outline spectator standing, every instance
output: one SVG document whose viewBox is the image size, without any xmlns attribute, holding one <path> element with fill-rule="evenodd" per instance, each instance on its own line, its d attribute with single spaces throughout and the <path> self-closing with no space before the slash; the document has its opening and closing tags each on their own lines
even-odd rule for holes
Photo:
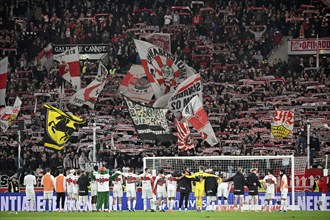
<svg viewBox="0 0 330 220">
<path fill-rule="evenodd" d="M 26 190 L 25 190 L 27 201 L 26 205 L 26 209 L 27 211 L 31 211 L 31 204 L 29 203 L 32 203 L 32 210 L 35 211 L 36 211 L 36 204 L 35 193 L 34 186 L 38 183 L 36 182 L 36 178 L 33 174 L 32 176 L 32 170 L 30 169 L 27 170 L 27 174 L 24 178 L 24 185 L 26 186 Z"/>
</svg>

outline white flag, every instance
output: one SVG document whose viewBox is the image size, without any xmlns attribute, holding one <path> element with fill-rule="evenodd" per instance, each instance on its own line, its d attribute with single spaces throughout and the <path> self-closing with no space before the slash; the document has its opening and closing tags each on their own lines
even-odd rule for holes
<svg viewBox="0 0 330 220">
<path fill-rule="evenodd" d="M 1 129 L 5 132 L 12 123 L 17 117 L 19 113 L 22 103 L 22 102 L 19 97 L 16 97 L 16 99 L 14 105 L 15 106 L 8 106 L 1 109 L 0 110 L 0 125 Z"/>
<path fill-rule="evenodd" d="M 105 66 L 100 62 L 97 76 L 95 78 L 87 87 L 79 90 L 70 98 L 69 103 L 79 106 L 86 105 L 90 107 L 90 108 L 94 108 L 94 104 L 95 104 L 99 95 L 102 91 L 105 85 L 107 77 L 108 72 Z"/>
<path fill-rule="evenodd" d="M 208 119 L 206 111 L 205 111 L 201 101 L 200 102 L 200 98 L 196 95 L 196 96 L 192 98 L 190 102 L 186 105 L 184 109 L 183 108 L 182 116 L 186 118 L 191 125 L 199 132 L 203 139 L 204 140 L 206 141 L 212 146 L 218 143 L 217 137 L 216 137 L 212 127 Z"/>
</svg>

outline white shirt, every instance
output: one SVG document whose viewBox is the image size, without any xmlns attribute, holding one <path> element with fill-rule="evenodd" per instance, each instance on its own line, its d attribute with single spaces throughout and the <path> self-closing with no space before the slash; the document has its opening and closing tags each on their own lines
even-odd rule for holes
<svg viewBox="0 0 330 220">
<path fill-rule="evenodd" d="M 120 175 L 115 178 L 117 179 L 112 180 L 112 183 L 115 188 L 121 188 L 123 183 L 123 177 Z"/>
<path fill-rule="evenodd" d="M 30 174 L 29 174 L 25 176 L 24 179 L 24 185 L 26 186 L 26 190 L 30 189 L 31 191 L 31 189 L 34 190 L 34 185 L 38 184 L 36 182 L 36 177 L 34 175 Z"/>
<path fill-rule="evenodd" d="M 127 173 L 126 175 L 125 173 L 126 187 L 129 188 L 135 188 L 136 186 L 136 182 L 139 178 L 140 177 L 135 174 L 131 173 Z"/>
<path fill-rule="evenodd" d="M 266 175 L 263 180 L 265 182 L 266 186 L 266 193 L 274 193 L 275 189 L 275 184 L 276 186 L 277 182 L 276 178 L 272 175 Z"/>
<path fill-rule="evenodd" d="M 69 174 L 66 178 L 66 182 L 67 186 L 66 189 L 67 187 L 67 192 L 73 192 L 74 182 L 75 179 L 73 174 Z"/>
<path fill-rule="evenodd" d="M 177 178 L 174 177 L 170 174 L 169 173 L 166 177 L 166 184 L 168 189 L 171 190 L 176 190 L 177 186 Z"/>
<path fill-rule="evenodd" d="M 152 188 L 151 182 L 152 180 L 152 175 L 148 173 L 143 173 L 145 174 L 142 174 L 138 177 L 141 179 L 142 185 L 142 190 L 151 190 Z"/>
<path fill-rule="evenodd" d="M 97 184 L 96 180 L 91 180 L 91 190 L 94 191 L 92 190 L 97 191 Z M 93 171 L 93 175 L 95 176 L 99 173 L 97 171 Z"/>
<path fill-rule="evenodd" d="M 163 188 L 165 188 L 166 184 L 165 176 L 163 175 L 158 175 L 155 180 L 154 184 L 154 188 L 158 189 Z"/>
</svg>

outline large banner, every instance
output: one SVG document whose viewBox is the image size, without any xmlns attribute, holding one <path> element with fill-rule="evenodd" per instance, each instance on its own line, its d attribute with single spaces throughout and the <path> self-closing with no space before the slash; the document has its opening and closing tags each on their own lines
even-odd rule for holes
<svg viewBox="0 0 330 220">
<path fill-rule="evenodd" d="M 134 41 L 141 60 L 142 65 L 145 69 L 148 79 L 154 91 L 156 98 L 158 98 L 170 92 L 173 92 L 179 84 L 191 75 L 195 73 L 193 69 L 185 64 L 183 61 L 178 59 L 171 54 L 162 49 L 157 46 L 144 41 L 137 40 L 135 39 Z"/>
<path fill-rule="evenodd" d="M 0 61 L 0 105 L 6 106 L 5 105 L 7 104 L 5 103 L 6 91 L 7 76 L 8 68 L 8 57 L 6 57 Z"/>
<path fill-rule="evenodd" d="M 98 60 L 102 58 L 109 50 L 109 44 L 88 44 L 84 45 L 78 45 L 79 53 L 79 58 L 80 60 L 84 60 L 87 58 L 90 60 Z M 59 54 L 76 46 L 77 45 L 53 45 L 53 53 L 55 54 Z"/>
<path fill-rule="evenodd" d="M 119 87 L 118 92 L 123 94 L 131 99 L 135 101 L 140 101 L 145 103 L 149 103 L 151 100 L 154 93 L 145 73 L 145 71 L 142 65 L 132 65 L 130 69 L 125 76 L 122 81 Z"/>
<path fill-rule="evenodd" d="M 153 33 L 149 34 L 144 34 L 140 35 L 139 39 L 143 39 L 143 38 L 150 43 L 155 45 L 169 53 L 171 53 L 171 35 L 168 33 Z"/>
<path fill-rule="evenodd" d="M 0 193 L 0 211 L 26 211 L 26 206 L 27 202 L 25 193 Z M 303 193 L 303 195 L 296 196 L 296 209 L 301 210 L 313 211 L 318 210 L 317 204 L 321 199 L 321 193 L 315 193 Z M 37 211 L 43 211 L 43 193 L 37 191 L 36 196 L 36 205 Z M 143 201 L 141 192 L 137 192 L 136 201 L 136 210 L 143 210 Z M 188 204 L 188 210 L 195 210 L 195 198 L 192 192 L 189 197 Z M 265 193 L 259 193 L 258 200 L 258 204 L 257 209 L 261 210 L 261 205 L 265 203 Z M 181 193 L 177 192 L 174 202 L 173 209 L 178 211 L 178 207 L 180 194 Z M 127 202 L 126 191 L 122 198 L 122 209 L 127 211 Z M 234 196 L 231 192 L 228 197 L 230 208 L 233 208 L 233 204 Z M 326 196 L 326 205 L 328 212 L 330 209 L 330 192 Z M 56 195 L 54 192 L 51 207 L 52 205 L 52 210 L 56 210 Z M 87 204 L 87 210 L 91 210 L 91 197 L 89 194 Z M 292 196 L 289 191 L 287 199 L 288 200 L 287 204 L 291 205 L 291 200 Z M 109 195 L 109 204 L 112 204 L 113 199 L 112 192 Z M 206 198 L 205 196 L 202 203 L 203 209 L 207 208 L 206 207 Z M 280 198 L 280 194 L 276 194 L 274 198 Z M 65 206 L 65 210 L 67 210 L 67 197 L 66 199 Z M 109 205 L 109 210 L 112 210 L 112 205 Z M 244 209 L 248 209 L 247 205 L 242 208 Z M 277 205 L 273 206 L 278 209 L 280 207 Z M 247 192 L 244 196 L 247 197 Z"/>
<path fill-rule="evenodd" d="M 59 70 L 59 74 L 67 81 L 73 85 L 74 90 L 79 90 L 81 85 L 80 70 L 80 64 L 79 57 L 78 46 L 76 46 L 60 54 L 53 56 L 55 57 L 52 58 L 60 63 Z"/>
<path fill-rule="evenodd" d="M 88 106 L 93 109 L 99 95 L 102 91 L 105 85 L 107 77 L 108 72 L 106 67 L 100 62 L 99 64 L 98 73 L 94 80 L 85 88 L 79 90 L 70 98 L 69 103 L 79 106 L 83 106 L 84 104 Z"/>
<path fill-rule="evenodd" d="M 59 109 L 47 104 L 44 105 L 47 109 L 45 124 L 45 129 L 43 141 L 44 141 L 44 146 L 52 149 L 59 150 L 63 150 L 65 143 L 67 143 L 74 131 L 77 131 L 77 125 L 84 123 L 84 120 L 75 116 L 71 114 L 66 113 Z"/>
<path fill-rule="evenodd" d="M 11 106 L 7 106 L 4 108 L 0 109 L 0 127 L 3 132 L 5 132 L 12 123 L 17 117 L 19 113 L 22 103 L 21 99 L 18 97 L 17 96 L 13 107 Z"/>
<path fill-rule="evenodd" d="M 317 39 L 313 38 L 308 38 L 310 39 L 291 39 L 288 43 L 288 54 L 291 55 L 314 55 L 316 54 L 317 44 Z M 318 44 L 319 54 L 330 54 L 330 38 L 319 38 L 318 40 Z"/>
<path fill-rule="evenodd" d="M 201 100 L 203 99 L 201 78 L 199 74 L 194 74 L 182 82 L 177 88 L 171 97 L 168 102 L 168 106 L 169 110 L 173 113 L 182 112 L 183 108 L 188 104 L 193 97 L 197 95 L 200 99 Z"/>
<path fill-rule="evenodd" d="M 293 129 L 294 121 L 294 110 L 275 110 L 272 120 L 271 127 L 271 133 L 273 138 L 277 137 L 284 138 L 288 136 L 292 133 Z"/>
<path fill-rule="evenodd" d="M 185 107 L 182 112 L 182 116 L 187 119 L 190 124 L 196 129 L 205 141 L 209 143 L 209 145 L 213 146 L 218 143 L 218 142 L 217 138 L 209 121 L 208 118 L 207 114 L 199 97 L 195 95 Z"/>
<path fill-rule="evenodd" d="M 173 137 L 170 131 L 166 118 L 166 114 L 168 110 L 163 108 L 155 108 L 148 106 L 137 103 L 139 102 L 134 101 L 123 95 L 122 95 L 127 105 L 129 113 L 140 139 L 145 140 L 169 141 L 171 141 Z"/>
<path fill-rule="evenodd" d="M 43 66 L 47 69 L 48 73 L 53 66 L 53 49 L 51 44 L 48 44 L 48 46 L 41 50 L 38 55 L 37 58 L 40 62 L 42 66 Z"/>
</svg>

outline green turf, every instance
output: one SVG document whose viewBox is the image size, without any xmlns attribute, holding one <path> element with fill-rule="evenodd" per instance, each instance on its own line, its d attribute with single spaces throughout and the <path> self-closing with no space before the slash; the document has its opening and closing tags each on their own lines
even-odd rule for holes
<svg viewBox="0 0 330 220">
<path fill-rule="evenodd" d="M 0 212 L 0 219 L 3 220 L 94 220 L 98 219 L 121 220 L 181 220 L 198 220 L 202 219 L 215 220 L 263 220 L 282 220 L 286 219 L 303 220 L 330 220 L 330 212 L 312 211 L 293 211 L 285 213 L 271 212 L 273 213 L 263 212 L 254 213 L 250 212 L 237 212 L 233 211 L 229 213 L 225 212 L 205 212 L 199 213 L 195 211 L 181 212 L 176 211 L 172 213 L 163 213 L 157 212 L 153 213 L 149 212 L 138 211 L 134 213 L 126 212 L 114 212 L 106 213 L 102 212 L 96 213 L 87 212 L 83 213 L 74 213 L 44 212 L 46 213 L 40 212 L 35 213 L 31 212 L 17 212 L 17 214 L 12 214 L 9 212 Z"/>
</svg>

